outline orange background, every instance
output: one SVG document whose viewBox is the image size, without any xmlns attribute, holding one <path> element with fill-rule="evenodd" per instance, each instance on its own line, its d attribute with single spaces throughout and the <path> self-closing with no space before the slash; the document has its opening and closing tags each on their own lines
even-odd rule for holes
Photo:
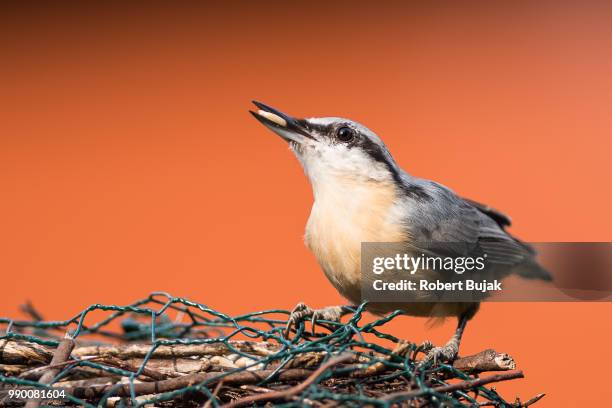
<svg viewBox="0 0 612 408">
<path fill-rule="evenodd" d="M 463 195 L 501 208 L 514 218 L 512 232 L 529 241 L 609 241 L 612 222 L 610 215 L 610 136 L 612 129 L 612 10 L 602 5 L 574 6 L 557 2 L 517 2 L 510 5 L 465 3 L 458 7 L 388 3 L 376 6 L 308 2 L 306 6 L 262 2 L 170 3 L 126 7 L 75 8 L 50 4 L 31 8 L 3 5 L 0 24 L 0 227 L 1 315 L 18 316 L 18 305 L 29 299 L 50 319 L 67 318 L 92 303 L 127 303 L 158 289 L 188 297 L 232 314 L 268 308 L 289 308 L 301 300 L 318 307 L 342 302 L 301 241 L 312 200 L 309 184 L 285 144 L 246 113 L 254 98 L 298 116 L 345 116 L 361 121 L 382 136 L 401 165 L 410 173 L 440 181 Z M 605 402 L 602 384 L 609 376 L 609 344 L 611 304 L 485 304 L 465 332 L 463 355 L 491 346 L 514 356 L 527 379 L 497 385 L 505 397 L 549 394 L 537 407 L 592 406 Z M 444 342 L 454 329 L 454 320 L 428 331 L 420 318 L 396 318 L 389 329 L 405 339 Z"/>
</svg>

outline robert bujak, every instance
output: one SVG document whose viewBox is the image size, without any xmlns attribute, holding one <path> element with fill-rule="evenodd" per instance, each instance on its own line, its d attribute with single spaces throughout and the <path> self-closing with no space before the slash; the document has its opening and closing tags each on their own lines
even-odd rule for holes
<svg viewBox="0 0 612 408">
<path fill-rule="evenodd" d="M 498 280 L 489 281 L 485 280 L 478 281 L 467 279 L 465 281 L 445 282 L 440 280 L 430 281 L 423 279 L 416 281 L 403 279 L 398 281 L 390 282 L 386 282 L 380 279 L 373 281 L 372 288 L 377 291 L 466 291 L 484 292 L 495 291 L 502 291 L 502 282 Z"/>
</svg>

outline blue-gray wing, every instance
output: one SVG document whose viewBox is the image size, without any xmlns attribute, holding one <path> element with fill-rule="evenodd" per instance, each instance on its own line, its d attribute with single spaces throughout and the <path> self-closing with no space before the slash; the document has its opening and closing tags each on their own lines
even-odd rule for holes
<svg viewBox="0 0 612 408">
<path fill-rule="evenodd" d="M 531 278 L 550 279 L 549 274 L 535 261 L 535 251 L 528 245 L 517 239 L 503 229 L 511 223 L 508 216 L 485 205 L 461 198 L 445 187 L 433 182 L 423 181 L 419 184 L 427 194 L 419 199 L 411 199 L 407 205 L 411 207 L 410 218 L 406 223 L 412 246 L 435 256 L 448 257 L 471 257 L 486 256 L 486 263 L 495 270 L 495 274 L 500 276 L 515 273 Z"/>
<path fill-rule="evenodd" d="M 506 214 L 500 211 L 485 204 L 480 203 L 476 201 L 464 198 L 462 199 L 480 211 L 494 220 L 500 227 L 511 226 L 511 218 Z"/>
</svg>

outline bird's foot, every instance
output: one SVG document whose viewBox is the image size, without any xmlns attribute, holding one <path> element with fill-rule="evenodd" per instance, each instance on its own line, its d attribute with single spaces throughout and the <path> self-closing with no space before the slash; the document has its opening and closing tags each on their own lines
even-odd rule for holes
<svg viewBox="0 0 612 408">
<path fill-rule="evenodd" d="M 421 350 L 425 351 L 426 353 L 425 357 L 421 361 L 419 365 L 421 367 L 429 363 L 433 363 L 434 366 L 439 362 L 451 363 L 457 358 L 459 350 L 458 345 L 455 341 L 448 342 L 445 346 L 439 347 L 433 347 L 433 343 L 426 341 L 420 346 Z"/>
<path fill-rule="evenodd" d="M 344 306 L 331 306 L 318 309 L 313 309 L 303 303 L 298 303 L 290 314 L 285 330 L 285 337 L 287 337 L 293 327 L 297 328 L 300 322 L 304 321 L 305 319 L 310 318 L 312 327 L 311 331 L 314 336 L 315 333 L 315 325 L 321 320 L 333 322 L 340 322 L 342 316 L 346 314 Z"/>
</svg>

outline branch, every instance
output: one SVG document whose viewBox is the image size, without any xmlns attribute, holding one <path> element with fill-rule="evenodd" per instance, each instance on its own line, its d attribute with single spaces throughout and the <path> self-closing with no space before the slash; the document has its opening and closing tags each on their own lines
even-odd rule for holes
<svg viewBox="0 0 612 408">
<path fill-rule="evenodd" d="M 195 344 L 189 345 L 163 345 L 156 348 L 152 355 L 153 358 L 171 358 L 210 355 L 214 356 L 225 355 L 234 352 L 224 343 L 220 342 L 218 343 Z M 72 354 L 76 357 L 92 356 L 93 355 L 102 356 L 119 357 L 124 359 L 131 358 L 144 358 L 150 350 L 152 346 L 151 344 L 122 344 L 124 345 L 102 346 L 88 346 L 76 348 Z M 271 343 L 262 342 L 236 341 L 229 342 L 232 347 L 242 352 L 254 355 L 263 356 L 267 356 L 277 351 L 280 347 Z"/>
<path fill-rule="evenodd" d="M 422 390 L 399 392 L 390 394 L 380 399 L 384 402 L 394 401 L 399 399 L 402 400 L 411 399 L 427 395 L 431 391 L 439 393 L 448 393 L 456 391 L 476 388 L 489 383 L 504 381 L 525 377 L 524 376 L 522 371 L 509 371 L 511 372 L 497 374 L 485 377 L 467 380 L 457 383 L 435 387 L 430 390 Z"/>
<path fill-rule="evenodd" d="M 147 368 L 158 371 L 167 377 L 183 374 L 189 374 L 206 371 L 213 367 L 221 367 L 225 369 L 239 368 L 250 364 L 255 360 L 242 358 L 230 359 L 233 352 L 225 343 L 214 343 L 214 344 L 161 346 L 155 350 L 147 364 Z M 9 365 L 36 366 L 49 364 L 54 351 L 47 347 L 21 340 L 0 340 L 0 364 Z M 78 347 L 73 350 L 72 356 L 81 360 L 98 359 L 113 361 L 117 358 L 128 362 L 134 367 L 140 367 L 144 357 L 151 348 L 151 344 L 133 344 L 131 345 L 103 346 L 92 346 Z M 509 355 L 489 349 L 474 355 L 458 358 L 453 365 L 456 369 L 472 374 L 489 371 L 503 371 L 515 369 L 517 365 Z M 280 348 L 276 344 L 262 342 L 230 341 L 229 345 L 238 350 L 256 356 L 268 356 L 273 354 Z M 311 352 L 297 355 L 285 368 L 308 368 L 316 366 L 327 355 L 323 352 Z M 378 363 L 365 369 L 366 375 L 372 374 L 384 365 Z M 394 354 L 400 355 L 404 352 L 402 344 L 397 344 Z M 370 360 L 356 357 L 356 362 L 366 363 Z"/>
<path fill-rule="evenodd" d="M 492 349 L 487 349 L 477 354 L 457 359 L 453 364 L 453 367 L 459 370 L 469 374 L 491 371 L 500 371 L 513 370 L 516 368 L 516 364 L 512 357 L 504 353 L 498 353 Z"/>
<path fill-rule="evenodd" d="M 4 339 L 0 341 L 0 364 L 14 364 L 23 365 L 48 364 L 51 360 L 53 356 L 53 352 L 50 348 L 31 342 L 21 340 L 17 341 Z"/>
</svg>

